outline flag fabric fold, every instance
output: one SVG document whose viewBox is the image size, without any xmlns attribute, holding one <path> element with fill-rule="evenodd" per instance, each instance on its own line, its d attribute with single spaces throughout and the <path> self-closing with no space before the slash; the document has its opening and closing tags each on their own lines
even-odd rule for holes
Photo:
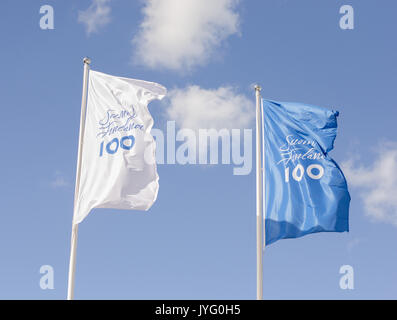
<svg viewBox="0 0 397 320">
<path fill-rule="evenodd" d="M 148 210 L 156 199 L 159 187 L 155 156 L 155 141 L 150 132 L 153 125 L 153 119 L 148 109 L 149 102 L 155 99 L 162 99 L 166 93 L 166 89 L 158 84 L 144 81 L 113 76 L 91 70 L 89 74 L 87 106 L 85 125 L 85 129 L 83 134 L 81 174 L 73 220 L 75 224 L 82 222 L 93 208 L 103 208 Z"/>
<path fill-rule="evenodd" d="M 308 234 L 318 232 L 341 232 L 348 231 L 349 227 L 348 219 L 350 198 L 345 177 L 336 162 L 330 158 L 329 153 L 333 148 L 337 130 L 337 120 L 338 112 L 319 107 L 297 103 L 284 103 L 262 100 L 264 165 L 264 191 L 265 245 L 269 245 L 280 239 L 301 237 Z"/>
</svg>

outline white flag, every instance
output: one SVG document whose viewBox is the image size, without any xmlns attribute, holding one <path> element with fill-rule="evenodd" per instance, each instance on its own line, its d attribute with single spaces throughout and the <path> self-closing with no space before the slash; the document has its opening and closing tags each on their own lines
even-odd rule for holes
<svg viewBox="0 0 397 320">
<path fill-rule="evenodd" d="M 112 76 L 91 70 L 89 74 L 87 107 L 82 149 L 81 174 L 73 220 L 75 224 L 80 223 L 89 213 L 93 208 L 104 208 L 148 210 L 156 199 L 159 188 L 155 157 L 155 142 L 150 132 L 153 125 L 153 119 L 147 108 L 149 102 L 155 99 L 162 99 L 166 93 L 166 89 L 162 86 L 155 83 Z"/>
</svg>

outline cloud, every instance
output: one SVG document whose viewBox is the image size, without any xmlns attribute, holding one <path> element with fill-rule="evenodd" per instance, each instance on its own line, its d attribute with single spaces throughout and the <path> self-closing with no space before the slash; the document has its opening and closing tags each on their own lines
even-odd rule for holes
<svg viewBox="0 0 397 320">
<path fill-rule="evenodd" d="M 177 149 L 176 156 L 178 163 L 203 164 L 228 164 L 232 163 L 237 166 L 233 170 L 234 175 L 246 175 L 250 173 L 252 168 L 252 128 L 255 111 L 254 101 L 239 93 L 233 87 L 222 87 L 215 89 L 204 89 L 195 85 L 184 88 L 173 89 L 169 93 L 167 99 L 169 105 L 166 110 L 168 121 L 175 121 L 179 129 L 176 135 L 176 141 L 184 141 Z"/>
<path fill-rule="evenodd" d="M 61 172 L 57 171 L 55 174 L 55 176 L 52 182 L 51 181 L 51 186 L 54 188 L 62 188 L 67 187 L 70 185 L 68 181 L 66 179 L 62 174 Z"/>
<path fill-rule="evenodd" d="M 349 186 L 357 189 L 364 204 L 366 214 L 374 220 L 391 223 L 397 226 L 397 143 L 387 143 L 379 147 L 375 160 L 371 165 L 367 166 L 360 164 L 360 159 L 354 158 L 347 161 L 341 165 L 346 176 Z"/>
<path fill-rule="evenodd" d="M 112 0 L 92 0 L 91 4 L 87 9 L 83 11 L 79 11 L 78 16 L 78 22 L 85 24 L 87 36 L 94 32 L 98 32 L 100 28 L 106 26 L 110 21 L 110 15 L 111 9 L 108 3 Z"/>
<path fill-rule="evenodd" d="M 174 70 L 182 70 L 191 69 L 195 66 L 205 64 L 214 52 L 226 38 L 239 32 L 239 14 L 235 11 L 239 0 L 183 0 L 147 0 L 143 10 L 144 19 L 140 26 L 140 30 L 133 40 L 136 61 L 151 68 L 164 68 Z"/>
<path fill-rule="evenodd" d="M 167 112 L 169 120 L 175 120 L 179 127 L 195 130 L 202 129 L 229 129 L 250 128 L 255 112 L 255 108 L 253 100 L 248 98 L 244 95 L 238 93 L 231 87 L 221 87 L 217 89 L 204 89 L 194 85 L 181 89 L 174 89 L 169 92 L 168 98 L 170 102 Z"/>
</svg>

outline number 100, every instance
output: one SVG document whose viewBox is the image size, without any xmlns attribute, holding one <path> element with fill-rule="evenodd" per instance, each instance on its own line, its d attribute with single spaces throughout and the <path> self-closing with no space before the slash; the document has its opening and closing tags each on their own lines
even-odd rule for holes
<svg viewBox="0 0 397 320">
<path fill-rule="evenodd" d="M 322 178 L 324 174 L 324 169 L 321 165 L 317 164 L 313 164 L 309 166 L 308 166 L 306 170 L 306 173 L 311 179 L 318 180 Z M 298 164 L 292 171 L 292 177 L 295 181 L 299 182 L 303 179 L 305 172 L 305 171 L 304 167 L 300 164 Z M 285 171 L 285 182 L 289 183 L 290 177 L 290 168 L 286 166 Z M 313 170 L 317 170 L 318 172 L 319 173 L 314 173 Z"/>
<path fill-rule="evenodd" d="M 112 140 L 106 144 L 106 147 L 103 140 L 101 144 L 100 145 L 100 149 L 99 156 L 102 157 L 105 149 L 107 153 L 111 155 L 116 153 L 118 151 L 119 147 L 125 150 L 129 150 L 132 149 L 135 143 L 135 137 L 132 135 L 128 136 L 121 137 L 120 141 L 117 137 Z"/>
</svg>

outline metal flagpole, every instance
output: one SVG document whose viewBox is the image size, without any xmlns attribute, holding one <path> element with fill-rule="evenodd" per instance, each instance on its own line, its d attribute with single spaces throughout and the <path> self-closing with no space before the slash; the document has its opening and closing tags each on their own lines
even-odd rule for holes
<svg viewBox="0 0 397 320">
<path fill-rule="evenodd" d="M 263 300 L 263 225 L 262 214 L 263 216 L 262 207 L 262 195 L 262 172 L 261 151 L 262 153 L 261 144 L 261 122 L 260 99 L 260 95 L 261 87 L 258 85 L 255 86 L 256 100 L 256 192 L 257 226 L 257 300 Z"/>
<path fill-rule="evenodd" d="M 266 162 L 266 158 L 265 131 L 265 127 L 264 116 L 263 101 L 261 98 L 261 114 L 262 128 L 261 126 L 262 132 L 262 195 L 263 219 L 263 250 L 265 250 L 266 246 L 266 191 L 266 184 L 265 186 L 266 178 L 266 168 L 265 166 Z"/>
<path fill-rule="evenodd" d="M 77 199 L 79 191 L 81 168 L 83 140 L 85 126 L 86 110 L 87 102 L 88 80 L 89 71 L 89 67 L 91 60 L 87 57 L 83 58 L 84 68 L 83 84 L 82 97 L 81 110 L 80 123 L 79 138 L 78 155 L 77 162 L 76 179 L 74 201 L 74 209 L 75 211 Z M 76 257 L 76 253 L 78 233 L 78 224 L 73 224 L 72 228 L 71 243 L 71 248 L 69 270 L 68 283 L 68 287 L 67 300 L 73 300 L 74 296 L 75 271 Z"/>
</svg>

